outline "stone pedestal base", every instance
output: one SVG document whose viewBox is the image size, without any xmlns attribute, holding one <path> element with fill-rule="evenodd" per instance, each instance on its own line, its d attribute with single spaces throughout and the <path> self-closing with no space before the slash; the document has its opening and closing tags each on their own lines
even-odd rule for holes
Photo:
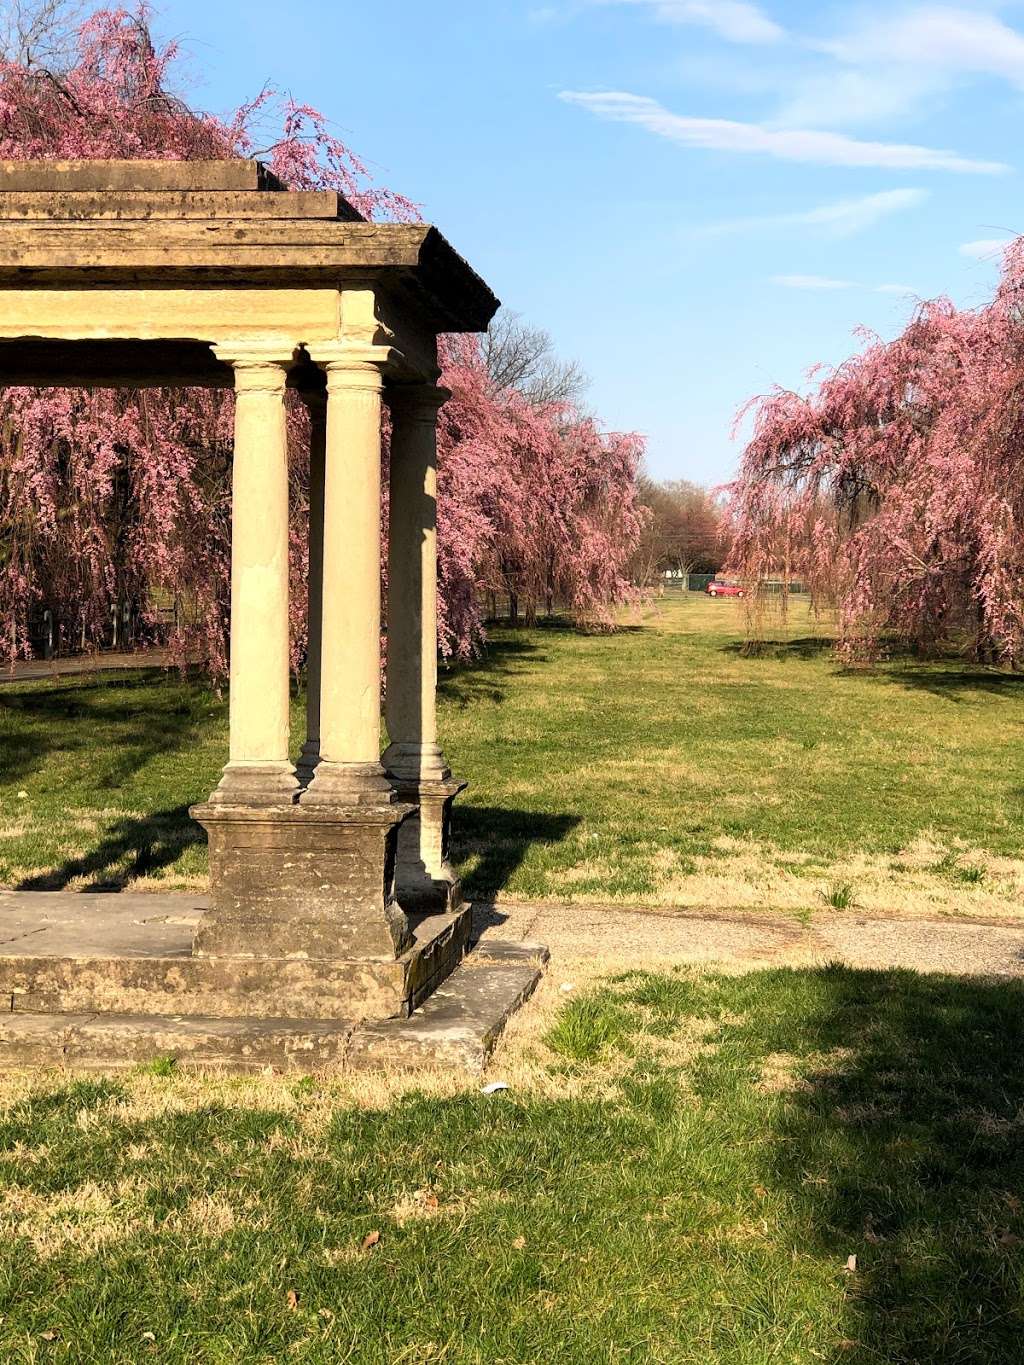
<svg viewBox="0 0 1024 1365">
<path fill-rule="evenodd" d="M 184 1067 L 214 1068 L 243 1073 L 271 1068 L 304 1073 L 365 1067 L 456 1066 L 479 1071 L 506 1019 L 532 991 L 548 953 L 541 945 L 494 942 L 486 933 L 465 962 L 472 934 L 472 912 L 413 918 L 415 940 L 408 951 L 395 960 L 288 959 L 194 956 L 191 935 L 206 905 L 189 894 L 97 894 L 10 892 L 0 896 L 0 998 L 0 1065 L 106 1069 L 172 1058 Z"/>
<path fill-rule="evenodd" d="M 412 912 L 445 913 L 458 909 L 463 903 L 461 884 L 449 858 L 452 803 L 456 797 L 468 784 L 452 779 L 408 779 L 392 774 L 392 781 L 400 801 L 417 807 L 399 828 L 396 875 L 397 897 L 404 910 Z"/>
<path fill-rule="evenodd" d="M 191 814 L 208 833 L 211 906 L 195 930 L 192 949 L 195 956 L 270 959 L 332 959 L 394 961 L 412 945 L 412 934 L 406 917 L 395 898 L 395 871 L 399 830 L 415 809 L 404 803 L 347 806 L 289 805 L 257 808 L 210 802 L 193 808 Z"/>
</svg>

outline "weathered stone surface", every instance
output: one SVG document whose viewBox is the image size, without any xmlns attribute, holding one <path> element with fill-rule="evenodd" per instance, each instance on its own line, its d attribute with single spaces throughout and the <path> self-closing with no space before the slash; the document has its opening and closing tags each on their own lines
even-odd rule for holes
<svg viewBox="0 0 1024 1365">
<path fill-rule="evenodd" d="M 15 1014 L 0 1017 L 0 1067 L 58 1067 L 107 1070 L 169 1058 L 186 1067 L 223 1069 L 242 1073 L 266 1069 L 306 1072 L 343 1066 L 352 1026 L 341 1021 L 261 1019 L 235 1020 L 117 1015 L 47 1015 Z"/>
<path fill-rule="evenodd" d="M 473 925 L 472 906 L 464 905 L 450 912 L 411 918 L 416 939 L 416 947 L 407 955 L 408 965 L 405 987 L 407 998 L 402 1014 L 407 1015 L 418 1008 L 458 967 L 469 949 Z"/>
<path fill-rule="evenodd" d="M 250 191 L 283 190 L 283 184 L 260 161 L 239 159 L 178 161 L 161 159 L 119 160 L 46 160 L 0 161 L 0 190 L 39 193 L 77 191 L 111 192 L 214 191 Z"/>
<path fill-rule="evenodd" d="M 0 999 L 4 1008 L 21 1012 L 90 1012 L 191 1015 L 251 1019 L 269 1014 L 299 1018 L 382 1018 L 408 1014 L 461 963 L 470 938 L 472 918 L 468 908 L 456 914 L 420 917 L 414 921 L 412 946 L 397 960 L 382 962 L 329 959 L 291 960 L 191 957 L 191 938 L 203 907 L 188 896 L 77 895 L 69 893 L 10 893 L 0 896 Z"/>
<path fill-rule="evenodd" d="M 283 961 L 181 957 L 93 958 L 0 957 L 0 994 L 4 1007 L 17 1012 L 52 1013 L 90 1011 L 117 1013 L 175 1014 L 230 1018 L 256 1018 L 270 1014 L 322 1019 L 384 1017 L 401 1014 L 408 1008 L 410 959 L 384 963 L 360 963 L 340 961 Z"/>
<path fill-rule="evenodd" d="M 176 957 L 190 954 L 192 932 L 209 904 L 207 898 L 186 893 L 153 894 L 125 892 L 121 893 L 27 892 L 0 890 L 0 956 L 89 957 Z"/>
<path fill-rule="evenodd" d="M 396 880 L 398 898 L 407 911 L 439 912 L 457 909 L 463 904 L 461 885 L 449 858 L 452 803 L 468 784 L 455 780 L 407 780 L 391 775 L 398 798 L 415 808 L 399 830 L 397 851 Z"/>
<path fill-rule="evenodd" d="M 265 218 L 276 219 L 315 218 L 360 221 L 360 215 L 335 191 L 254 192 L 250 191 L 101 191 L 7 192 L 0 177 L 0 220 L 47 219 L 57 222 L 73 222 L 85 220 L 144 221 L 152 219 L 180 219 Z"/>
<path fill-rule="evenodd" d="M 425 1065 L 457 1066 L 475 1072 L 482 1071 L 495 1044 L 510 1017 L 532 994 L 543 973 L 539 965 L 514 961 L 474 965 L 471 958 L 410 1018 L 362 1024 L 353 1032 L 347 1061 L 351 1067 L 375 1067 L 412 1068 Z"/>
<path fill-rule="evenodd" d="M 250 216 L 233 218 L 120 221 L 98 219 L 66 223 L 50 218 L 0 220 L 0 279 L 18 286 L 118 284 L 197 287 L 247 283 L 300 288 L 316 283 L 351 288 L 355 277 L 380 276 L 404 289 L 407 311 L 419 314 L 434 331 L 483 331 L 497 307 L 496 297 L 439 232 L 429 225 L 367 222 L 298 217 L 288 220 Z M 123 320 L 111 317 L 112 335 Z M 207 338 L 212 341 L 226 334 L 221 328 Z"/>
<path fill-rule="evenodd" d="M 478 941 L 474 947 L 474 962 L 489 961 L 511 963 L 538 963 L 545 964 L 549 961 L 550 953 L 547 945 L 539 942 L 502 940 L 486 936 Z"/>
<path fill-rule="evenodd" d="M 337 958 L 395 960 L 412 945 L 408 923 L 394 896 L 397 827 L 411 813 L 408 805 L 294 806 L 255 808 L 207 803 L 191 811 L 209 835 L 211 907 L 196 930 L 192 950 L 203 956 L 275 958 Z"/>
<path fill-rule="evenodd" d="M 283 1071 L 337 1070 L 347 1068 L 413 1068 L 426 1065 L 455 1066 L 479 1073 L 510 1016 L 529 998 L 542 973 L 530 944 L 531 961 L 464 963 L 412 1018 L 359 1024 L 340 1019 L 238 1018 L 86 1012 L 47 1014 L 17 1010 L 0 1016 L 0 1067 L 62 1066 L 71 1069 L 113 1069 L 169 1057 L 184 1066 L 247 1072 L 271 1067 Z"/>
</svg>

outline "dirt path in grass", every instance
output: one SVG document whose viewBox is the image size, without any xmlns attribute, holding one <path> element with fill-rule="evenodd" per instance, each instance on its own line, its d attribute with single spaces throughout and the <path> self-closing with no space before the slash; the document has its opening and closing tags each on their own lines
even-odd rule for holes
<svg viewBox="0 0 1024 1365">
<path fill-rule="evenodd" d="M 754 966 L 813 965 L 836 960 L 861 968 L 901 968 L 962 974 L 1024 976 L 1024 919 L 998 922 L 957 919 L 912 919 L 822 912 L 803 922 L 795 918 L 663 911 L 658 913 L 618 906 L 503 904 L 477 909 L 479 931 L 485 936 L 543 942 L 551 949 L 553 965 L 597 959 L 626 967 L 639 963 L 705 963 L 745 969 Z"/>
</svg>

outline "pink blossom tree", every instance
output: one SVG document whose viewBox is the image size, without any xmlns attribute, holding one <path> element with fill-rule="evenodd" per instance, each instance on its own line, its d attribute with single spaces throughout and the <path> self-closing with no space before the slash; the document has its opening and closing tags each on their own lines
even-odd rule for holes
<svg viewBox="0 0 1024 1365">
<path fill-rule="evenodd" d="M 29 651 L 32 616 L 46 604 L 57 608 L 63 646 L 96 644 L 109 638 L 111 611 L 134 603 L 142 637 L 164 634 L 179 658 L 200 658 L 217 677 L 225 674 L 227 649 L 232 395 L 213 391 L 14 390 L 0 392 L 0 608 L 8 625 L 0 647 L 10 658 Z M 446 345 L 444 378 L 454 397 L 443 411 L 439 450 L 440 644 L 445 653 L 467 656 L 483 638 L 480 588 L 500 583 L 532 604 L 556 597 L 585 619 L 602 617 L 631 591 L 624 568 L 643 519 L 634 497 L 639 440 L 601 434 L 594 423 L 556 405 L 533 406 L 514 392 L 495 395 L 488 387 L 479 343 L 463 337 Z M 225 119 L 197 112 L 168 90 L 177 48 L 153 45 L 146 8 L 100 11 L 83 24 L 73 58 L 58 75 L 12 61 L 0 65 L 0 155 L 4 158 L 218 158 L 259 154 L 292 189 L 337 188 L 365 217 L 411 219 L 417 210 L 406 198 L 372 184 L 365 168 L 315 111 L 269 89 Z M 304 653 L 308 478 L 306 411 L 296 402 L 290 407 L 292 531 L 292 648 L 296 666 Z M 173 624 L 163 621 L 165 603 L 176 604 Z"/>
<path fill-rule="evenodd" d="M 823 377 L 809 395 L 777 390 L 754 402 L 754 432 L 731 490 L 732 568 L 756 582 L 778 572 L 784 562 L 822 599 L 838 605 L 841 645 L 851 655 L 874 655 L 888 638 L 925 651 L 958 643 L 980 657 L 1018 664 L 1024 656 L 1024 404 L 1024 342 L 1019 301 L 1024 280 L 1024 240 L 1006 252 L 1000 286 L 989 305 L 962 311 L 945 298 L 922 304 L 905 330 L 891 343 L 867 335 L 865 350 Z"/>
</svg>

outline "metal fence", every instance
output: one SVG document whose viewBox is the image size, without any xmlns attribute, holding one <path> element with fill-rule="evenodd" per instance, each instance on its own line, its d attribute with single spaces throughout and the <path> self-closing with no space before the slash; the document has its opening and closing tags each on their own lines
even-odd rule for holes
<svg viewBox="0 0 1024 1365">
<path fill-rule="evenodd" d="M 693 574 L 667 574 L 661 579 L 665 592 L 692 592 L 701 593 L 705 592 L 709 584 L 717 578 L 717 574 Z M 762 592 L 777 596 L 782 594 L 785 586 L 782 580 L 763 580 L 759 586 Z M 793 594 L 804 594 L 808 590 L 801 581 L 791 580 L 788 586 L 789 592 Z"/>
</svg>

